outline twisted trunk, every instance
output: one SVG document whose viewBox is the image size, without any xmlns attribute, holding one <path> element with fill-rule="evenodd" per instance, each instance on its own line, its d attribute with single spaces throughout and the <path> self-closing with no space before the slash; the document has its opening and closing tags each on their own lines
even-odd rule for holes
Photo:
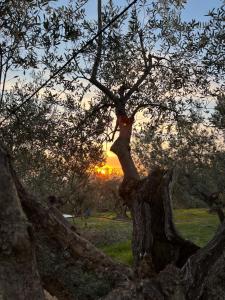
<svg viewBox="0 0 225 300">
<path fill-rule="evenodd" d="M 131 212 L 133 221 L 133 230 L 132 247 L 134 259 L 134 265 L 137 276 L 142 278 L 154 276 L 155 274 L 164 269 L 167 265 L 173 263 L 175 266 L 182 267 L 190 256 L 200 248 L 191 242 L 183 239 L 177 232 L 174 225 L 172 213 L 170 192 L 173 176 L 172 172 L 166 172 L 156 168 L 147 178 L 140 180 L 139 176 L 131 155 L 130 148 L 130 141 L 132 130 L 132 126 L 133 120 L 124 116 L 119 116 L 117 120 L 120 132 L 119 136 L 110 149 L 118 156 L 124 173 L 124 179 L 120 188 L 120 194 Z"/>
<path fill-rule="evenodd" d="M 210 300 L 214 299 L 221 300 L 225 299 L 225 265 L 224 261 L 225 249 L 225 223 L 221 217 L 222 224 L 214 238 L 202 250 L 191 242 L 182 238 L 177 232 L 173 222 L 171 202 L 171 190 L 173 182 L 173 172 L 157 169 L 153 170 L 147 178 L 140 180 L 136 170 L 131 156 L 129 144 L 131 135 L 132 127 L 128 120 L 127 125 L 118 118 L 120 134 L 110 149 L 118 156 L 124 171 L 124 179 L 120 188 L 120 193 L 124 200 L 131 210 L 133 221 L 133 237 L 132 246 L 134 258 L 136 275 L 140 279 L 135 282 L 128 282 L 126 287 L 117 289 L 111 292 L 106 298 L 107 300 L 116 299 L 140 299 L 159 300 L 163 299 L 174 300 L 194 300 L 199 299 Z"/>
</svg>

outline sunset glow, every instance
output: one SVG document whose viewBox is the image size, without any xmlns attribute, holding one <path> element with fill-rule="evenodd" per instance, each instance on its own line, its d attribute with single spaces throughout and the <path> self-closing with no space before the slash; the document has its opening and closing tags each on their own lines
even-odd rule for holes
<svg viewBox="0 0 225 300">
<path fill-rule="evenodd" d="M 105 176 L 110 176 L 112 174 L 113 170 L 113 168 L 107 164 L 104 165 L 100 167 L 98 166 L 95 167 L 95 173 L 96 175 Z"/>
<path fill-rule="evenodd" d="M 115 176 L 122 176 L 123 174 L 119 161 L 116 155 L 109 151 L 107 151 L 106 154 L 106 162 L 104 165 L 100 166 L 96 166 L 94 170 L 95 175 L 97 175 L 97 176 L 105 179 L 108 178 Z"/>
</svg>

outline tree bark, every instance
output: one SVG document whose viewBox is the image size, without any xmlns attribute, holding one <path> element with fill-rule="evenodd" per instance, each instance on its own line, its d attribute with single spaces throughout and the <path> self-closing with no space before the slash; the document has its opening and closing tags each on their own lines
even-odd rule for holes
<svg viewBox="0 0 225 300">
<path fill-rule="evenodd" d="M 184 239 L 177 233 L 173 221 L 170 192 L 173 176 L 172 172 L 167 172 L 156 168 L 146 179 L 140 180 L 139 176 L 131 155 L 130 148 L 130 141 L 132 130 L 132 120 L 123 116 L 119 116 L 117 121 L 119 126 L 120 132 L 119 136 L 112 146 L 111 149 L 118 157 L 124 172 L 124 179 L 120 188 L 120 194 L 131 211 L 133 222 L 133 230 L 132 247 L 134 259 L 134 265 L 137 276 L 141 278 L 150 277 L 162 270 L 169 264 L 174 264 L 175 266 L 182 267 L 190 256 L 200 248 L 191 242 Z"/>
<path fill-rule="evenodd" d="M 43 205 L 40 200 L 27 193 L 21 184 L 12 168 L 11 170 L 18 194 L 24 210 L 34 228 L 36 243 L 36 252 L 39 271 L 43 286 L 51 295 L 55 296 L 60 300 L 73 300 L 78 299 L 82 300 L 91 299 L 97 299 L 105 295 L 122 282 L 129 280 L 132 276 L 132 270 L 121 264 L 115 262 L 93 246 L 92 244 L 79 235 L 73 225 L 70 224 L 55 207 L 48 207 Z"/>
<path fill-rule="evenodd" d="M 150 278 L 148 277 L 135 282 L 133 281 L 127 282 L 122 288 L 118 288 L 114 290 L 105 297 L 105 300 L 111 300 L 115 299 L 120 300 L 126 299 L 149 300 L 224 300 L 225 298 L 225 239 L 225 223 L 223 223 L 218 230 L 214 237 L 206 246 L 190 257 L 182 268 L 179 268 L 171 264 L 161 271 L 155 276 Z"/>
<path fill-rule="evenodd" d="M 225 223 L 223 222 L 213 239 L 202 249 L 183 239 L 176 231 L 172 218 L 170 191 L 173 176 L 172 172 L 165 172 L 159 169 L 154 170 L 148 177 L 142 180 L 128 176 L 122 186 L 121 193 L 131 209 L 134 223 L 133 244 L 133 251 L 135 258 L 136 278 L 132 276 L 131 270 L 123 265 L 114 262 L 91 244 L 80 236 L 72 225 L 66 221 L 55 207 L 44 206 L 41 201 L 26 192 L 17 177 L 11 165 L 7 154 L 0 147 L 0 201 L 1 205 L 0 218 L 1 222 L 0 283 L 0 295 L 2 299 L 11 300 L 44 299 L 43 287 L 52 295 L 56 296 L 60 300 L 113 299 L 166 300 L 225 300 Z M 24 214 L 23 210 L 28 217 L 29 224 Z M 36 251 L 37 263 L 35 257 Z"/>
<path fill-rule="evenodd" d="M 162 270 L 169 264 L 173 264 L 178 267 L 182 267 L 190 256 L 200 248 L 191 242 L 182 238 L 178 233 L 173 222 L 170 193 L 170 187 L 172 184 L 172 172 L 166 172 L 156 169 L 145 179 L 139 182 L 139 185 L 136 186 L 129 196 L 130 209 L 132 213 L 133 223 L 133 241 L 132 245 L 133 249 L 135 268 L 138 272 L 138 276 L 144 277 L 148 277 Z M 148 264 L 150 268 L 146 268 Z M 144 272 L 143 269 L 143 263 L 144 265 Z"/>
<path fill-rule="evenodd" d="M 221 226 L 220 226 L 212 240 L 203 248 L 199 250 L 197 254 L 190 257 L 188 261 L 182 269 L 183 284 L 185 288 L 186 299 L 190 300 L 195 299 L 207 299 L 211 300 L 218 299 L 225 299 L 225 286 L 224 282 L 225 278 L 225 222 L 223 222 Z"/>
<path fill-rule="evenodd" d="M 18 195 L 10 169 L 8 155 L 0 145 L 0 299 L 13 300 L 28 300 L 26 299 L 40 300 L 44 299 L 44 295 L 38 272 L 35 254 L 32 228 L 25 215 L 21 206 Z"/>
</svg>

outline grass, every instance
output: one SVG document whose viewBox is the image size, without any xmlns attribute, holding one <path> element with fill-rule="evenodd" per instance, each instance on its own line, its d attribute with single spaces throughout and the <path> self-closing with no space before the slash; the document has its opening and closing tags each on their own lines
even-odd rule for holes
<svg viewBox="0 0 225 300">
<path fill-rule="evenodd" d="M 181 210 L 175 210 L 174 216 L 175 218 L 175 223 L 179 232 L 186 238 L 189 239 L 201 247 L 205 245 L 213 236 L 219 224 L 218 218 L 216 214 L 210 214 L 207 209 L 185 209 Z"/>
<path fill-rule="evenodd" d="M 124 263 L 130 265 L 132 264 L 131 244 L 132 222 L 120 221 L 114 221 L 115 214 L 111 213 L 105 213 L 103 214 L 98 214 L 87 219 L 76 218 L 75 224 L 86 237 L 104 252 L 116 260 Z M 198 245 L 203 246 L 212 238 L 219 223 L 217 215 L 209 213 L 207 209 L 182 209 L 174 211 L 174 219 L 178 230 L 184 238 L 189 239 Z"/>
<path fill-rule="evenodd" d="M 133 259 L 131 251 L 131 241 L 129 240 L 126 241 L 109 245 L 101 247 L 102 251 L 109 256 L 118 261 L 124 263 L 128 265 L 132 265 Z"/>
</svg>

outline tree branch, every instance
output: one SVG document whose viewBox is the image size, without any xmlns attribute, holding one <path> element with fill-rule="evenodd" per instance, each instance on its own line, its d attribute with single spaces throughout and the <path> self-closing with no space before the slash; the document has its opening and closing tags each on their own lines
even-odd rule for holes
<svg viewBox="0 0 225 300">
<path fill-rule="evenodd" d="M 144 45 L 143 31 L 141 29 L 138 33 L 141 47 L 141 50 L 144 62 L 145 67 L 147 70 L 148 64 L 148 59 L 147 61 L 146 51 Z"/>
<path fill-rule="evenodd" d="M 119 99 L 110 89 L 105 86 L 100 82 L 96 79 L 94 78 L 90 78 L 89 81 L 93 84 L 100 90 L 110 99 L 116 104 L 117 102 L 118 104 Z"/>
<path fill-rule="evenodd" d="M 81 122 L 78 123 L 77 127 L 79 128 L 83 126 L 86 122 L 87 120 L 91 118 L 102 109 L 111 107 L 112 105 L 108 103 L 104 103 L 100 105 L 94 107 L 92 111 L 88 111 L 88 113 Z"/>
<path fill-rule="evenodd" d="M 110 149 L 113 152 L 117 155 L 124 173 L 124 179 L 127 180 L 131 180 L 129 179 L 135 180 L 135 181 L 140 179 L 138 172 L 131 155 L 130 150 L 130 141 L 132 130 L 133 119 L 132 118 L 128 118 L 127 116 L 126 116 L 121 115 L 117 116 L 117 123 L 120 131 L 119 136 L 113 144 Z"/>
<path fill-rule="evenodd" d="M 219 259 L 220 257 L 224 255 L 225 235 L 225 223 L 223 223 L 217 232 L 212 240 L 210 240 L 206 246 L 198 251 L 195 255 L 191 256 L 187 262 L 182 269 L 183 281 L 187 298 L 185 299 L 205 299 L 207 298 L 201 297 L 203 292 L 203 288 L 198 288 L 201 287 L 205 281 L 206 277 L 211 275 L 210 271 L 215 264 Z M 217 274 L 213 274 L 214 278 Z M 218 299 L 224 299 L 219 297 L 218 297 Z M 224 257 L 223 258 L 223 265 L 224 263 Z M 206 299 L 212 299 L 211 297 Z M 224 274 L 219 274 L 222 276 Z M 224 271 L 224 265 L 223 268 Z"/>
<path fill-rule="evenodd" d="M 8 66 L 9 61 L 7 61 L 7 63 L 5 67 L 5 70 L 3 80 L 1 92 L 0 104 L 2 105 L 4 95 L 5 89 L 6 80 L 7 76 L 7 73 L 9 69 L 9 64 Z"/>
<path fill-rule="evenodd" d="M 93 66 L 91 78 L 94 79 L 96 79 L 98 70 L 100 63 L 101 59 L 102 45 L 102 32 L 101 34 L 102 28 L 102 23 L 101 8 L 101 4 L 102 6 L 101 0 L 98 0 L 98 33 L 100 33 L 100 34 L 97 41 L 97 51 L 94 64 Z"/>
<path fill-rule="evenodd" d="M 36 254 L 35 254 L 33 234 L 32 226 L 28 221 L 23 211 L 10 168 L 9 156 L 0 144 L 0 207 L 1 211 L 0 218 L 1 230 L 0 241 L 0 258 L 1 262 L 0 267 L 0 283 L 1 289 L 0 294 L 2 299 L 37 299 L 44 300 L 44 295 L 37 268 Z"/>
<path fill-rule="evenodd" d="M 1 45 L 0 46 L 0 87 L 1 85 L 2 72 L 3 66 L 3 57 Z"/>
<path fill-rule="evenodd" d="M 78 299 L 97 299 L 92 295 L 96 292 L 89 289 L 84 289 L 82 279 L 87 278 L 86 284 L 94 285 L 100 287 L 106 284 L 107 289 L 102 293 L 107 293 L 108 288 L 109 292 L 112 288 L 121 284 L 121 282 L 129 280 L 132 276 L 132 272 L 130 268 L 114 261 L 96 248 L 88 241 L 81 237 L 74 226 L 70 224 L 54 206 L 44 206 L 41 201 L 26 191 L 17 177 L 9 161 L 11 174 L 15 185 L 14 189 L 19 197 L 23 208 L 29 220 L 33 224 L 38 265 L 38 269 L 44 286 L 52 295 L 56 295 L 59 300 L 70 300 L 77 299 L 77 296 L 80 292 L 83 296 Z M 34 297 L 29 297 L 25 299 L 37 299 Z"/>
</svg>

